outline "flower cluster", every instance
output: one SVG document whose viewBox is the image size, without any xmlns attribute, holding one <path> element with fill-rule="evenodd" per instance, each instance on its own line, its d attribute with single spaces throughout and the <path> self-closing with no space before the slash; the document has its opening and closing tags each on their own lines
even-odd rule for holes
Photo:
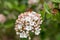
<svg viewBox="0 0 60 40">
<path fill-rule="evenodd" d="M 16 29 L 16 34 L 20 36 L 20 38 L 26 38 L 30 36 L 29 33 L 30 32 L 32 32 L 36 34 L 34 35 L 39 35 L 40 33 L 41 27 L 40 29 L 40 24 L 42 24 L 42 19 L 41 14 L 36 13 L 36 12 L 33 11 L 29 12 L 31 11 L 22 13 L 19 15 L 17 21 L 16 19 L 15 31 Z"/>
</svg>

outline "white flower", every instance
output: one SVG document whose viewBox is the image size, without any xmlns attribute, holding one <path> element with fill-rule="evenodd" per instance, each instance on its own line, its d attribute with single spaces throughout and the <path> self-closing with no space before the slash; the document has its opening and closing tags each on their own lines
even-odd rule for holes
<svg viewBox="0 0 60 40">
<path fill-rule="evenodd" d="M 24 38 L 27 38 L 28 35 L 25 33 L 24 34 Z"/>
<path fill-rule="evenodd" d="M 24 32 L 20 33 L 20 38 L 24 38 L 24 33 L 22 33 Z"/>
<path fill-rule="evenodd" d="M 29 17 L 33 16 L 31 17 L 36 16 L 31 13 L 27 15 L 31 16 Z"/>
<path fill-rule="evenodd" d="M 30 22 L 30 25 L 33 26 L 34 26 L 35 22 Z"/>
<path fill-rule="evenodd" d="M 36 27 L 35 30 L 38 30 L 39 28 L 40 27 Z"/>
<path fill-rule="evenodd" d="M 37 12 L 32 11 L 32 12 L 28 14 L 29 16 L 34 17 L 36 13 Z"/>
<path fill-rule="evenodd" d="M 21 33 L 17 32 L 15 33 L 18 35 Z"/>
<path fill-rule="evenodd" d="M 33 18 L 36 22 L 38 19 L 37 15 L 36 17 Z"/>
<path fill-rule="evenodd" d="M 41 28 L 39 29 L 40 28 L 36 28 L 35 33 L 35 35 L 39 35 L 40 33 Z"/>
<path fill-rule="evenodd" d="M 24 32 L 20 33 L 20 38 L 27 38 L 28 35 Z"/>
<path fill-rule="evenodd" d="M 31 31 L 34 32 L 34 30 Z"/>
<path fill-rule="evenodd" d="M 40 30 L 35 30 L 35 35 L 39 35 L 40 34 Z"/>
<path fill-rule="evenodd" d="M 30 31 L 26 31 L 27 35 L 29 32 Z"/>
<path fill-rule="evenodd" d="M 31 40 L 31 37 L 29 37 L 29 40 Z"/>
<path fill-rule="evenodd" d="M 35 15 L 37 13 L 33 11 L 32 10 L 32 14 Z"/>
<path fill-rule="evenodd" d="M 25 21 L 25 19 L 23 18 L 19 19 L 22 21 Z"/>
<path fill-rule="evenodd" d="M 22 27 L 23 26 L 18 24 L 18 29 L 21 29 Z"/>
<path fill-rule="evenodd" d="M 40 24 L 42 24 L 43 20 L 42 21 L 41 19 Z"/>
<path fill-rule="evenodd" d="M 26 26 L 25 30 L 26 29 L 28 31 L 32 30 L 32 26 Z"/>
<path fill-rule="evenodd" d="M 25 20 L 30 22 L 31 20 L 31 18 L 29 17 L 25 17 Z"/>
</svg>

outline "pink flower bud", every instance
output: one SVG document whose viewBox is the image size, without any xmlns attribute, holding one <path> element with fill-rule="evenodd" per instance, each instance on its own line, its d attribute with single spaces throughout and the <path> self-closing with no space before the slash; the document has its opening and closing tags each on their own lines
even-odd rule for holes
<svg viewBox="0 0 60 40">
<path fill-rule="evenodd" d="M 0 14 L 0 23 L 4 23 L 6 21 L 6 17 L 2 14 Z"/>
</svg>

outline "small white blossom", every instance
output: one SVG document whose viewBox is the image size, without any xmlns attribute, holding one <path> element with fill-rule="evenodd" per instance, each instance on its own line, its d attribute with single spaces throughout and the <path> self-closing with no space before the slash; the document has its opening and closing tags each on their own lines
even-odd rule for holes
<svg viewBox="0 0 60 40">
<path fill-rule="evenodd" d="M 24 33 L 22 33 L 24 32 L 20 33 L 20 38 L 24 38 Z"/>
<path fill-rule="evenodd" d="M 17 32 L 15 33 L 18 35 L 21 33 Z"/>
<path fill-rule="evenodd" d="M 29 40 L 31 40 L 31 37 L 29 37 Z"/>
<path fill-rule="evenodd" d="M 29 17 L 33 16 L 32 17 L 36 16 L 31 13 L 27 15 L 31 16 Z"/>
<path fill-rule="evenodd" d="M 32 14 L 36 15 L 35 14 L 37 13 L 33 11 L 32 10 Z"/>
<path fill-rule="evenodd" d="M 36 17 L 32 18 L 36 21 L 38 20 L 38 17 Z"/>
<path fill-rule="evenodd" d="M 34 32 L 34 30 L 31 31 Z"/>
<path fill-rule="evenodd" d="M 26 31 L 27 35 L 29 32 L 30 31 Z"/>
<path fill-rule="evenodd" d="M 38 30 L 39 28 L 40 27 L 36 27 L 35 30 Z"/>
<path fill-rule="evenodd" d="M 30 25 L 33 26 L 34 26 L 35 22 L 30 22 Z"/>
<path fill-rule="evenodd" d="M 41 19 L 40 24 L 42 24 L 43 20 L 42 21 Z"/>
<path fill-rule="evenodd" d="M 29 30 L 27 31 L 32 30 L 32 27 L 30 26 L 26 26 L 26 30 Z"/>
<path fill-rule="evenodd" d="M 35 33 L 35 35 L 39 35 L 40 34 L 40 30 L 36 30 Z"/>
<path fill-rule="evenodd" d="M 30 22 L 31 20 L 31 18 L 30 17 L 26 17 L 25 20 Z"/>
<path fill-rule="evenodd" d="M 27 36 L 27 33 L 24 32 L 24 38 L 27 38 L 28 34 Z"/>
<path fill-rule="evenodd" d="M 27 38 L 28 35 L 24 32 L 20 33 L 20 38 Z"/>
<path fill-rule="evenodd" d="M 18 29 L 21 29 L 22 27 L 23 26 L 18 24 Z"/>
</svg>

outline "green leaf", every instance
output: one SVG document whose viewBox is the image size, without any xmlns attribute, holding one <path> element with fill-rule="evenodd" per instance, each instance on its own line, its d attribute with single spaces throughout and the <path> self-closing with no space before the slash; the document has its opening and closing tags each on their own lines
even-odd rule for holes
<svg viewBox="0 0 60 40">
<path fill-rule="evenodd" d="M 11 9 L 12 9 L 12 4 L 9 2 L 5 1 L 4 4 L 5 7 L 7 8 L 7 7 Z"/>
<path fill-rule="evenodd" d="M 49 9 L 49 8 L 46 2 L 44 4 L 44 9 L 46 12 L 46 13 L 50 14 Z"/>
<path fill-rule="evenodd" d="M 15 23 L 14 24 L 14 20 L 9 20 L 5 23 L 4 27 L 6 28 L 10 28 L 13 27 Z"/>
<path fill-rule="evenodd" d="M 51 1 L 56 3 L 60 3 L 60 0 L 51 0 Z"/>
<path fill-rule="evenodd" d="M 49 19 L 53 16 L 52 15 L 50 12 L 50 14 L 46 14 L 46 18 Z"/>
<path fill-rule="evenodd" d="M 26 5 L 20 5 L 20 7 L 18 7 L 15 9 L 21 12 L 25 11 L 26 7 Z"/>
<path fill-rule="evenodd" d="M 3 13 L 7 15 L 8 13 L 9 15 L 9 11 L 8 10 L 4 10 Z"/>
<path fill-rule="evenodd" d="M 57 34 L 56 36 L 56 40 L 60 40 L 60 34 Z"/>
</svg>

